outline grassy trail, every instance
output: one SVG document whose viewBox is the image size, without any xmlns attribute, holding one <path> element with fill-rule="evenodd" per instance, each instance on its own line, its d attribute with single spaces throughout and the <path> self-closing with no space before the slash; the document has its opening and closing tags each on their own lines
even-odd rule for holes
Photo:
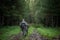
<svg viewBox="0 0 60 40">
<path fill-rule="evenodd" d="M 0 40 L 47 40 L 48 38 L 49 40 L 54 40 L 55 39 L 55 40 L 59 40 L 60 37 L 60 31 L 59 30 L 60 30 L 60 28 L 45 28 L 45 27 L 39 27 L 39 28 L 35 28 L 35 27 L 31 26 L 29 28 L 27 36 L 24 39 L 22 35 L 22 33 L 19 26 L 6 27 L 6 28 L 2 28 L 2 29 L 0 29 L 0 32 L 1 34 L 0 34 Z M 51 39 L 50 39 L 51 38 Z"/>
</svg>

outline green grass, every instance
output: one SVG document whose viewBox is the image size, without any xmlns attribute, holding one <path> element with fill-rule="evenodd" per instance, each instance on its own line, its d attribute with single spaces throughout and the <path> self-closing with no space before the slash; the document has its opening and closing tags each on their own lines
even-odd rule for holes
<svg viewBox="0 0 60 40">
<path fill-rule="evenodd" d="M 41 26 L 43 25 L 37 26 L 35 27 L 34 25 L 32 26 L 30 26 L 28 32 L 28 36 L 25 38 L 29 38 L 27 37 L 32 34 L 35 28 L 36 28 L 36 29 L 40 35 L 41 35 L 52 38 L 52 37 L 56 37 L 55 36 L 60 34 L 60 28 L 53 28 L 49 27 L 49 28 Z M 9 27 L 2 28 L 0 29 L 0 33 L 3 33 L 1 34 L 0 35 L 0 39 L 4 40 L 8 40 L 7 39 L 9 36 L 17 34 L 21 31 L 19 26 L 7 26 Z"/>
<path fill-rule="evenodd" d="M 54 28 L 37 28 L 38 32 L 42 35 L 49 37 L 54 37 L 60 34 L 60 30 L 59 32 L 58 29 Z"/>
<path fill-rule="evenodd" d="M 32 34 L 35 28 L 32 26 L 31 25 L 28 31 L 28 35 Z"/>
<path fill-rule="evenodd" d="M 39 26 L 40 25 L 36 25 L 37 26 L 35 27 L 35 25 L 33 25 L 29 28 L 29 35 L 32 34 L 32 33 L 34 29 L 34 28 L 37 28 L 36 29 L 40 35 L 50 38 L 56 37 L 56 36 L 60 35 L 60 27 L 45 27 L 41 25 Z"/>
<path fill-rule="evenodd" d="M 19 33 L 20 32 L 20 28 L 17 26 L 7 26 L 9 27 L 1 28 L 0 31 L 1 35 L 0 33 L 0 39 L 5 40 L 7 40 L 8 37 L 14 34 L 14 35 Z"/>
</svg>

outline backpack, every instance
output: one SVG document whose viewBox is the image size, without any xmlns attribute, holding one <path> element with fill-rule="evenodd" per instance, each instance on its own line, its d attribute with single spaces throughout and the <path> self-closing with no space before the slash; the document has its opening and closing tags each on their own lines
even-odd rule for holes
<svg viewBox="0 0 60 40">
<path fill-rule="evenodd" d="M 26 26 L 25 22 L 24 24 L 23 22 L 21 25 L 21 29 L 22 27 L 24 29 Z"/>
</svg>

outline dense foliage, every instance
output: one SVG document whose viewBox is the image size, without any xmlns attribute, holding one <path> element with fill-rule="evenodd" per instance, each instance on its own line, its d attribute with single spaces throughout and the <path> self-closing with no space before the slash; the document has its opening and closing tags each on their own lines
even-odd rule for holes
<svg viewBox="0 0 60 40">
<path fill-rule="evenodd" d="M 0 0 L 0 25 L 18 25 L 20 21 L 24 18 L 28 23 L 42 24 L 44 24 L 46 26 L 60 26 L 59 24 L 60 24 L 59 22 L 60 18 L 59 19 L 60 15 L 59 12 L 60 14 L 60 4 L 59 0 Z"/>
</svg>

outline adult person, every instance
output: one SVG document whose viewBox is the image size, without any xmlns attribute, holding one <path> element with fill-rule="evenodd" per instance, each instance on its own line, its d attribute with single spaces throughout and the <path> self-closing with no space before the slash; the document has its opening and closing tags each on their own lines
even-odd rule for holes
<svg viewBox="0 0 60 40">
<path fill-rule="evenodd" d="M 28 32 L 28 23 L 23 19 L 21 23 L 20 22 L 20 27 L 22 31 L 24 36 L 26 36 Z"/>
</svg>

